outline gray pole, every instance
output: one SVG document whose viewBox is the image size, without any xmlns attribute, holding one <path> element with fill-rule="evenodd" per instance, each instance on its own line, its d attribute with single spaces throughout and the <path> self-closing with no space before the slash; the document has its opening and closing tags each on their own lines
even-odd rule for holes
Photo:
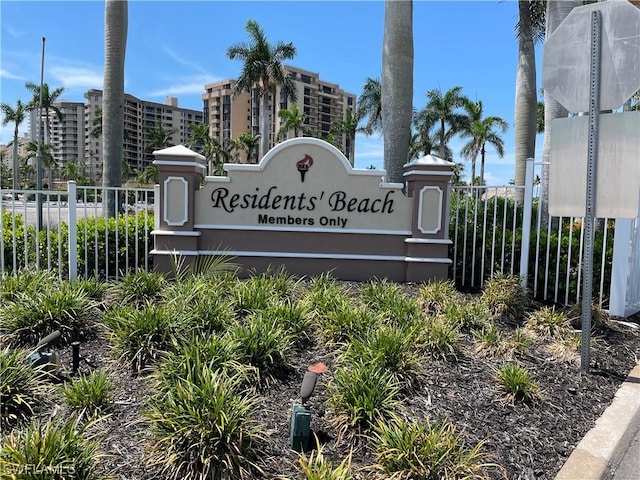
<svg viewBox="0 0 640 480">
<path fill-rule="evenodd" d="M 584 374 L 589 372 L 592 304 L 593 258 L 596 190 L 596 172 L 600 99 L 601 35 L 601 13 L 597 10 L 592 12 L 591 19 L 591 58 L 590 81 L 589 123 L 588 142 L 587 177 L 585 220 L 585 245 L 583 265 L 582 320 L 581 370 Z"/>
<path fill-rule="evenodd" d="M 36 158 L 36 187 L 38 191 L 42 190 L 43 171 L 42 160 L 42 145 L 44 142 L 44 129 L 42 123 L 42 99 L 44 79 L 44 66 L 45 44 L 46 39 L 43 36 L 42 41 L 41 72 L 39 98 L 38 115 L 39 134 L 38 138 Z M 36 195 L 36 211 L 37 215 L 36 222 L 36 230 L 39 231 L 43 228 L 42 211 L 42 195 L 38 192 Z"/>
</svg>

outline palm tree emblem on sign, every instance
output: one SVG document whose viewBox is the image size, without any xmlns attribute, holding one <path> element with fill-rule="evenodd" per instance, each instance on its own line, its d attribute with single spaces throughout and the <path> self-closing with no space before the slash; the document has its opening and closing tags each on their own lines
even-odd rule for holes
<svg viewBox="0 0 640 480">
<path fill-rule="evenodd" d="M 296 163 L 297 169 L 300 173 L 301 177 L 301 182 L 304 182 L 304 180 L 306 173 L 312 165 L 313 163 L 313 158 L 307 154 L 305 154 L 304 158 L 300 160 Z"/>
</svg>

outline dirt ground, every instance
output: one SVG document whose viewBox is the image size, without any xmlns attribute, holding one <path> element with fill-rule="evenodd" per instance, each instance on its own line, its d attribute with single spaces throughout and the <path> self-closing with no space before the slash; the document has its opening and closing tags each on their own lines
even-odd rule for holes
<svg viewBox="0 0 640 480">
<path fill-rule="evenodd" d="M 469 446 L 482 441 L 484 450 L 498 466 L 490 471 L 493 478 L 526 479 L 552 479 L 581 439 L 611 402 L 617 389 L 640 356 L 640 314 L 623 322 L 612 321 L 596 335 L 591 351 L 590 374 L 581 374 L 579 354 L 572 360 L 559 360 L 550 353 L 544 344 L 539 344 L 518 357 L 519 362 L 530 370 L 542 389 L 544 399 L 538 404 L 506 404 L 496 387 L 491 375 L 504 360 L 474 353 L 471 337 L 464 337 L 462 350 L 454 359 L 429 361 L 424 365 L 425 377 L 406 401 L 405 415 L 417 419 L 450 419 Z M 373 455 L 359 436 L 338 441 L 337 432 L 329 426 L 330 415 L 324 403 L 325 386 L 331 375 L 332 357 L 313 343 L 292 358 L 292 371 L 287 377 L 271 385 L 261 393 L 258 420 L 265 424 L 268 438 L 258 447 L 261 452 L 258 462 L 268 478 L 298 478 L 294 466 L 299 456 L 289 448 L 290 411 L 293 402 L 298 398 L 303 375 L 309 365 L 321 361 L 329 365 L 329 372 L 323 375 L 310 402 L 312 413 L 312 428 L 323 444 L 323 454 L 338 463 L 351 452 L 353 470 L 357 478 L 371 477 L 361 468 L 373 464 Z M 106 473 L 117 480 L 143 480 L 158 478 L 146 469 L 145 446 L 148 442 L 147 426 L 141 413 L 150 387 L 144 376 L 134 376 L 124 367 L 115 362 L 105 339 L 100 337 L 82 344 L 81 352 L 88 362 L 82 362 L 81 369 L 108 367 L 115 384 L 114 409 L 101 425 L 104 429 L 102 449 L 107 456 L 103 459 Z M 70 349 L 62 350 L 63 361 L 70 365 Z"/>
</svg>

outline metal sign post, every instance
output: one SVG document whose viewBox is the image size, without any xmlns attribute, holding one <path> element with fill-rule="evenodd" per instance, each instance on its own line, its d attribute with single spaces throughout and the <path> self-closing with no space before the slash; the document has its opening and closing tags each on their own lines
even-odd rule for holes
<svg viewBox="0 0 640 480">
<path fill-rule="evenodd" d="M 582 306 L 582 332 L 581 355 L 581 370 L 585 373 L 589 373 L 592 303 L 593 257 L 595 216 L 596 184 L 596 172 L 598 145 L 598 128 L 600 97 L 601 14 L 596 10 L 591 13 L 591 52 L 589 120 L 588 145 L 586 202 L 585 229 L 585 244 L 583 264 L 584 272 L 583 279 Z"/>
</svg>

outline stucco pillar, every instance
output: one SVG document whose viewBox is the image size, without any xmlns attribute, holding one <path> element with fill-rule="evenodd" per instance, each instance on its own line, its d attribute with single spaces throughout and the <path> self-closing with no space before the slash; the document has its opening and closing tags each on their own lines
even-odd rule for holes
<svg viewBox="0 0 640 480">
<path fill-rule="evenodd" d="M 200 188 L 202 176 L 205 170 L 204 162 L 205 157 L 183 146 L 179 145 L 153 152 L 155 159 L 153 163 L 157 166 L 159 174 L 159 198 L 156 204 L 159 209 L 156 226 L 152 233 L 154 237 L 154 248 L 151 252 L 154 256 L 154 266 L 156 270 L 164 272 L 171 272 L 171 257 L 176 255 L 184 257 L 185 264 L 191 263 L 187 257 L 198 256 L 198 239 L 200 232 L 194 230 L 194 192 Z"/>
<path fill-rule="evenodd" d="M 407 194 L 412 200 L 413 213 L 412 218 L 412 236 L 405 239 L 407 260 L 407 282 L 417 282 L 429 280 L 444 280 L 448 278 L 449 266 L 452 262 L 448 257 L 449 246 L 451 242 L 449 238 L 449 209 L 450 179 L 453 174 L 452 169 L 453 163 L 428 155 L 404 165 L 404 175 L 407 185 Z"/>
</svg>

